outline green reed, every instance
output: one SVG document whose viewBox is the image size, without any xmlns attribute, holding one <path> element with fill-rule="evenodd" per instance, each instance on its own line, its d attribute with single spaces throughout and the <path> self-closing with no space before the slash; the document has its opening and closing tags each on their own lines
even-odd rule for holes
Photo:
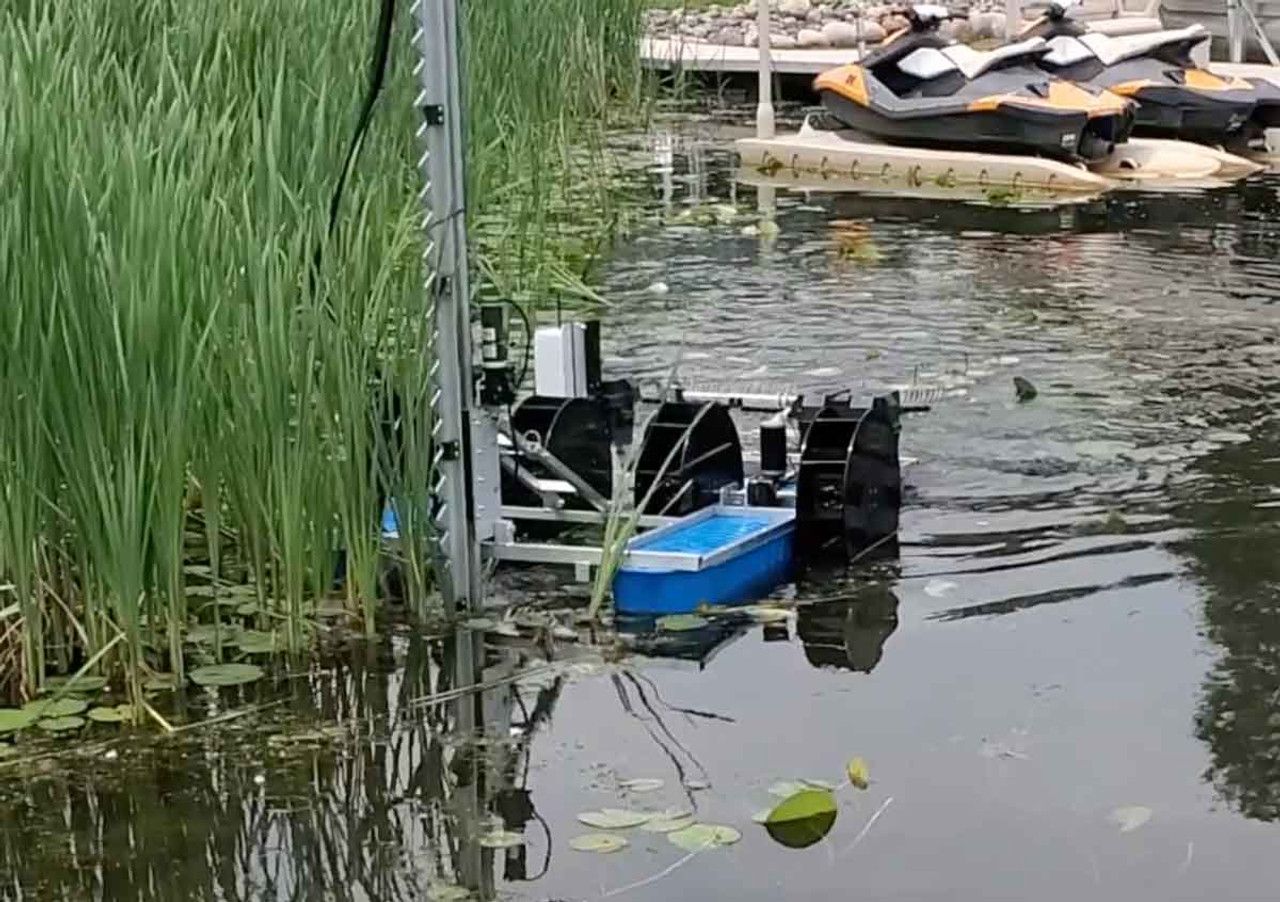
<svg viewBox="0 0 1280 902">
<path fill-rule="evenodd" d="M 102 668 L 126 675 L 131 697 L 140 699 L 146 674 L 235 655 L 238 628 L 271 632 L 279 649 L 302 650 L 313 637 L 318 607 L 337 604 L 372 632 L 378 615 L 378 576 L 385 552 L 375 531 L 380 486 L 398 500 L 405 540 L 401 560 L 412 608 L 423 613 L 431 600 L 428 523 L 427 327 L 408 9 L 401 10 L 387 90 L 349 182 L 337 227 L 331 234 L 326 211 L 363 88 L 376 5 L 305 0 L 87 0 L 74 4 L 8 3 L 0 17 L 0 275 L 6 288 L 0 327 L 0 584 L 11 584 L 17 615 L 0 621 L 0 682 L 35 691 L 48 673 L 77 668 L 109 646 Z M 595 247 L 587 239 L 622 223 L 605 136 L 622 111 L 637 114 L 645 94 L 636 59 L 640 0 L 507 0 L 466 5 L 470 220 L 477 236 L 478 268 L 500 290 L 529 301 L 557 291 L 590 295 L 580 275 Z M 389 442 L 382 423 L 399 399 L 401 441 Z M 214 626 L 212 644 L 190 645 L 187 632 L 197 623 Z"/>
</svg>

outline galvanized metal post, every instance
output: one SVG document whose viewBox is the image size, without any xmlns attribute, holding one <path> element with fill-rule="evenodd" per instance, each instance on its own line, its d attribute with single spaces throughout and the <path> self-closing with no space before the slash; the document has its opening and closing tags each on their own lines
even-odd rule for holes
<svg viewBox="0 0 1280 902">
<path fill-rule="evenodd" d="M 775 137 L 775 113 L 772 96 L 772 76 L 770 4 L 773 0 L 755 0 L 757 8 L 758 48 L 758 101 L 756 122 L 757 126 L 757 137 L 766 139 Z"/>
<path fill-rule="evenodd" d="M 1229 61 L 1233 63 L 1239 63 L 1243 61 L 1244 53 L 1245 23 L 1241 8 L 1241 0 L 1226 0 L 1226 18 L 1228 51 Z"/>
<path fill-rule="evenodd" d="M 432 362 L 430 380 L 433 469 L 432 496 L 436 578 L 443 600 L 451 610 L 479 608 L 482 598 L 482 572 L 473 493 L 472 450 L 476 439 L 471 428 L 474 394 L 466 237 L 464 140 L 458 0 L 417 0 L 412 11 L 417 25 L 413 40 L 420 56 L 416 70 L 421 88 L 416 104 L 422 120 L 417 133 L 425 148 L 419 164 L 425 181 L 422 193 L 425 210 L 427 289 L 432 301 L 429 309 Z"/>
<path fill-rule="evenodd" d="M 1022 19 L 1022 4 L 1021 0 L 1006 0 L 1006 8 L 1005 39 L 1011 41 L 1015 39 L 1021 29 Z"/>
</svg>

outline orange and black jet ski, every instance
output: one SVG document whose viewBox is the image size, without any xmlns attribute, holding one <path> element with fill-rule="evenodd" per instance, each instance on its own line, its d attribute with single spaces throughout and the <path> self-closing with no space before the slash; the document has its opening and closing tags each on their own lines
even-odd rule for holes
<svg viewBox="0 0 1280 902">
<path fill-rule="evenodd" d="M 1102 159 L 1127 138 L 1133 125 L 1134 103 L 1099 88 L 1082 87 L 1047 74 L 1037 63 L 1050 49 L 1044 38 L 1034 37 L 984 53 L 940 36 L 938 27 L 949 15 L 945 8 L 923 4 L 908 11 L 909 26 L 890 35 L 861 62 L 821 73 L 814 83 L 828 113 L 844 126 L 892 143 L 1038 155 L 1074 162 Z"/>
<path fill-rule="evenodd" d="M 1044 38 L 1050 51 L 1038 58 L 1038 64 L 1046 73 L 1081 84 L 1103 89 L 1136 101 L 1135 134 L 1219 144 L 1256 140 L 1266 128 L 1280 127 L 1280 87 L 1266 80 L 1219 76 L 1195 64 L 1190 51 L 1212 36 L 1202 26 L 1117 37 L 1089 32 L 1085 25 L 1071 18 L 1072 0 L 1051 0 L 1045 13 L 1025 28 L 1019 39 Z"/>
</svg>

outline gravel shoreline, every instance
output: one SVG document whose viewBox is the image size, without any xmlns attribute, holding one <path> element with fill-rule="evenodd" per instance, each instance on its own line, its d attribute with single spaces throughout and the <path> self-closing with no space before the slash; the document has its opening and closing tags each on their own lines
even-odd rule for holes
<svg viewBox="0 0 1280 902">
<path fill-rule="evenodd" d="M 879 43 L 887 34 L 907 25 L 906 19 L 891 6 L 866 0 L 770 0 L 772 12 L 771 46 L 778 49 L 831 47 L 856 48 L 862 40 L 869 46 Z M 700 10 L 649 10 L 646 14 L 647 33 L 651 38 L 705 42 L 710 44 L 754 47 L 759 42 L 756 26 L 756 0 L 734 5 L 716 5 Z M 1004 38 L 1006 19 L 1003 3 L 981 0 L 971 5 L 968 17 L 947 20 L 940 26 L 943 36 L 966 42 Z"/>
</svg>

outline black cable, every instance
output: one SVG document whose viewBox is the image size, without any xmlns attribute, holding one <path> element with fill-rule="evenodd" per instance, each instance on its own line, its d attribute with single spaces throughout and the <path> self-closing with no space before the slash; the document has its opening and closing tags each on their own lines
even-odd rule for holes
<svg viewBox="0 0 1280 902">
<path fill-rule="evenodd" d="M 533 332 L 530 318 L 524 308 L 509 298 L 503 298 L 504 302 L 516 310 L 523 322 L 525 330 L 525 345 L 520 375 L 517 379 L 514 386 L 517 390 L 522 386 L 528 370 L 529 362 L 532 356 Z"/>
<path fill-rule="evenodd" d="M 328 231 L 331 236 L 335 228 L 342 197 L 348 178 L 371 122 L 375 104 L 384 87 L 389 60 L 391 36 L 394 22 L 395 0 L 381 0 L 380 13 L 375 32 L 373 51 L 369 69 L 367 90 L 357 120 L 356 127 L 346 153 L 329 207 Z"/>
<path fill-rule="evenodd" d="M 318 240 L 312 258 L 312 264 L 309 274 L 309 285 L 314 294 L 321 267 L 325 242 L 334 235 L 343 195 L 351 172 L 370 125 L 375 104 L 384 87 L 389 61 L 391 36 L 394 22 L 395 0 L 381 0 L 379 17 L 376 27 L 365 95 L 358 114 L 356 125 L 339 173 L 329 205 L 326 237 Z"/>
</svg>

